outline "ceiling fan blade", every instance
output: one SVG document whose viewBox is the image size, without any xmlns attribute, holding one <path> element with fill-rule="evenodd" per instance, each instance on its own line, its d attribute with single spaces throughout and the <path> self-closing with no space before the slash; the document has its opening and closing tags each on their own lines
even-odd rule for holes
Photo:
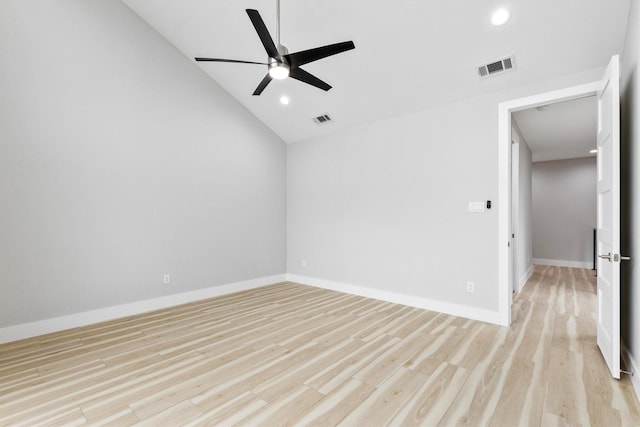
<svg viewBox="0 0 640 427">
<path fill-rule="evenodd" d="M 330 56 L 344 52 L 355 48 L 353 41 L 347 41 L 324 46 L 307 50 L 284 55 L 284 57 L 288 62 L 292 69 L 305 64 Z"/>
<path fill-rule="evenodd" d="M 330 90 L 333 87 L 321 80 L 315 76 L 311 74 L 300 68 L 290 69 L 289 77 L 293 78 L 326 91 Z"/>
<path fill-rule="evenodd" d="M 251 61 L 235 60 L 229 59 L 211 58 L 207 58 L 197 57 L 196 56 L 195 61 L 200 62 L 216 62 L 237 63 L 253 64 L 264 65 L 268 65 L 267 63 L 255 62 Z"/>
<path fill-rule="evenodd" d="M 258 11 L 253 9 L 246 9 L 246 11 L 269 57 L 278 58 L 280 55 L 271 37 L 267 28 Z"/>
<path fill-rule="evenodd" d="M 272 80 L 271 76 L 267 73 L 263 79 L 255 90 L 253 94 L 255 96 L 259 96 L 267 86 L 270 82 Z"/>
</svg>

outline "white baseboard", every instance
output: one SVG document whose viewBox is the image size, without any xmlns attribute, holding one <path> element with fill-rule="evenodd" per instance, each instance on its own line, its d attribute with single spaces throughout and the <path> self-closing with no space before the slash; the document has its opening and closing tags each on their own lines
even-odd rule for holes
<svg viewBox="0 0 640 427">
<path fill-rule="evenodd" d="M 504 325 L 499 312 L 486 310 L 413 296 L 363 287 L 356 285 L 337 282 L 316 278 L 304 276 L 287 274 L 288 281 L 316 287 L 375 299 L 409 306 L 480 321 L 500 325 Z"/>
<path fill-rule="evenodd" d="M 22 324 L 0 328 L 0 344 L 50 333 L 116 319 L 196 301 L 260 287 L 288 280 L 285 274 L 282 274 L 217 286 L 141 301 L 83 312 Z"/>
<path fill-rule="evenodd" d="M 640 401 L 640 372 L 625 342 L 621 340 L 621 350 L 622 358 L 625 364 L 626 369 L 630 371 L 633 375 L 630 378 L 636 395 L 636 399 Z"/>
<path fill-rule="evenodd" d="M 112 320 L 120 318 L 232 293 L 256 288 L 285 281 L 290 281 L 312 286 L 429 310 L 494 324 L 502 325 L 501 319 L 498 312 L 486 310 L 402 294 L 368 288 L 360 286 L 304 276 L 282 274 L 218 286 L 151 299 L 93 310 L 27 323 L 0 328 L 0 344 L 50 333 Z"/>
<path fill-rule="evenodd" d="M 533 275 L 534 269 L 534 265 L 532 264 L 526 272 L 521 276 L 519 280 L 517 292 L 520 292 L 531 277 Z"/>
<path fill-rule="evenodd" d="M 575 261 L 561 260 L 547 259 L 543 259 L 533 258 L 533 264 L 553 266 L 567 267 L 574 268 L 582 268 L 593 269 L 593 261 Z"/>
</svg>

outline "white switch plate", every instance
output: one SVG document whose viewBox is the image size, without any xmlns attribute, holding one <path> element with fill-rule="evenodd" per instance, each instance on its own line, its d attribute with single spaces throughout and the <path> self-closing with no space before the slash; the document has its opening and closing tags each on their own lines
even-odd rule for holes
<svg viewBox="0 0 640 427">
<path fill-rule="evenodd" d="M 485 211 L 485 207 L 484 202 L 469 202 L 468 209 L 469 212 L 476 213 L 483 212 Z"/>
</svg>

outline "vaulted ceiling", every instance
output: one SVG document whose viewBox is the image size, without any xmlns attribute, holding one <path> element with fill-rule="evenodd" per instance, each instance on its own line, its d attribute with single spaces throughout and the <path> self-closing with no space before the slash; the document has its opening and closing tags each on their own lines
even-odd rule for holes
<svg viewBox="0 0 640 427">
<path fill-rule="evenodd" d="M 527 84 L 552 77 L 605 66 L 611 56 L 622 51 L 630 0 L 446 0 L 349 0 L 298 1 L 281 0 L 281 42 L 292 52 L 347 40 L 354 40 L 357 49 L 306 65 L 305 69 L 334 87 L 326 92 L 292 79 L 272 82 L 260 97 L 251 95 L 266 73 L 266 66 L 222 63 L 196 63 L 211 77 L 286 142 L 296 142 L 341 129 L 387 118 L 490 92 Z M 191 60 L 197 56 L 213 57 L 266 62 L 266 54 L 245 11 L 249 8 L 258 10 L 275 40 L 276 0 L 122 0 Z M 475 66 L 514 54 L 517 70 L 485 79 L 478 78 Z M 491 15 L 499 6 L 510 10 L 511 18 L 504 26 L 496 27 L 490 23 Z M 320 127 L 311 118 L 328 113 L 333 119 L 332 123 Z M 279 100 L 284 94 L 291 99 L 288 105 L 281 104 Z"/>
</svg>

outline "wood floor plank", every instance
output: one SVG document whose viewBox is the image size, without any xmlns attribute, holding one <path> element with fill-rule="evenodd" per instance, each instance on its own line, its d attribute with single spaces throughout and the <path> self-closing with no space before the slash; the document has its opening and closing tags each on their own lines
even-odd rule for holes
<svg viewBox="0 0 640 427">
<path fill-rule="evenodd" d="M 617 426 L 640 425 L 640 404 L 628 378 L 613 380 L 596 345 L 595 332 L 596 317 L 595 278 L 591 270 L 538 266 L 522 292 L 514 297 L 511 326 L 507 328 L 377 300 L 286 282 L 84 327 L 0 345 L 0 426 L 73 425 L 193 425 L 318 425 L 452 425 L 539 426 L 570 425 Z"/>
<path fill-rule="evenodd" d="M 20 397 L 9 401 L 5 404 L 0 404 L 0 414 L 4 411 L 12 414 L 7 420 L 26 420 L 34 414 L 38 416 L 45 414 L 49 411 L 59 411 L 65 408 L 76 407 L 81 407 L 87 419 L 94 408 L 84 406 L 94 401 L 101 411 L 100 418 L 115 410 L 119 411 L 127 406 L 129 397 L 137 392 L 144 391 L 148 384 L 154 385 L 180 375 L 185 366 L 191 366 L 195 363 L 203 363 L 203 357 L 198 355 L 186 355 L 181 360 L 173 359 L 150 367 L 144 362 L 139 361 L 137 365 L 127 365 L 110 370 L 106 369 L 86 375 L 86 378 L 75 378 L 67 383 L 63 382 L 56 382 L 56 387 L 51 387 L 45 382 Z M 109 404 L 114 401 L 125 402 L 120 406 Z"/>
<path fill-rule="evenodd" d="M 422 333 L 417 332 L 403 339 L 386 352 L 381 355 L 353 376 L 353 378 L 358 379 L 371 385 L 374 387 L 378 387 L 396 372 L 401 367 L 425 346 L 421 339 Z"/>
<path fill-rule="evenodd" d="M 401 339 L 384 335 L 380 335 L 375 339 L 365 343 L 355 352 L 343 359 L 320 370 L 308 379 L 305 384 L 316 389 L 322 393 L 328 394 L 345 382 L 352 378 L 354 374 L 394 346 Z"/>
<path fill-rule="evenodd" d="M 491 418 L 490 424 L 498 426 L 507 426 L 530 425 L 531 421 L 537 419 L 539 414 L 530 414 L 524 410 L 526 399 L 530 397 L 535 391 L 530 392 L 530 388 L 540 388 L 534 380 L 535 363 L 529 361 L 525 361 L 518 364 L 517 372 L 513 372 L 508 376 L 496 407 Z M 539 389 L 538 393 L 543 395 L 545 390 Z M 515 412 L 514 408 L 522 408 Z"/>
<path fill-rule="evenodd" d="M 585 345 L 582 350 L 583 364 L 581 375 L 584 386 L 587 391 L 585 395 L 587 403 L 586 404 L 589 416 L 589 420 L 592 425 L 620 425 L 623 421 L 619 410 L 615 407 L 614 400 L 614 389 L 616 384 L 615 380 L 611 379 L 607 372 L 596 368 L 602 363 L 602 357 L 595 343 L 591 345 Z M 608 403 L 603 405 L 602 402 Z"/>
<path fill-rule="evenodd" d="M 301 386 L 282 396 L 273 403 L 262 408 L 247 418 L 243 419 L 239 424 L 249 426 L 292 426 L 323 398 L 322 394 L 311 388 L 305 386 Z"/>
<path fill-rule="evenodd" d="M 313 407 L 298 421 L 300 425 L 321 427 L 326 426 L 333 426 L 338 424 L 355 409 L 361 405 L 376 389 L 369 385 L 358 380 L 351 379 L 337 387 L 334 391 L 327 395 Z"/>
<path fill-rule="evenodd" d="M 119 412 L 110 413 L 104 418 L 100 419 L 96 419 L 92 420 L 89 424 L 93 427 L 121 427 L 132 426 L 138 423 L 140 421 L 129 407 Z"/>
<path fill-rule="evenodd" d="M 230 388 L 241 388 L 244 390 L 250 390 L 258 385 L 277 377 L 286 378 L 286 373 L 289 369 L 293 369 L 307 359 L 323 352 L 326 348 L 316 343 L 309 343 L 308 345 L 291 351 L 287 350 L 277 357 L 266 361 L 248 366 L 243 364 L 237 368 L 243 368 L 242 372 L 237 372 L 227 369 L 223 370 L 220 374 L 221 380 L 208 389 L 191 398 L 191 401 L 201 408 L 204 407 L 208 410 L 213 409 L 208 406 L 211 398 Z"/>
<path fill-rule="evenodd" d="M 488 325 L 475 323 L 471 329 L 472 331 L 467 340 L 460 345 L 455 352 L 451 354 L 451 358 L 447 361 L 452 364 L 466 369 L 470 372 L 481 359 L 485 358 L 487 352 L 495 338 L 499 330 L 499 327 Z"/>
<path fill-rule="evenodd" d="M 404 406 L 400 411 L 389 423 L 389 425 L 422 425 L 426 426 L 437 425 L 464 384 L 467 379 L 469 374 L 467 370 L 441 361 L 436 368 L 425 378 L 427 378 L 413 396 Z"/>
<path fill-rule="evenodd" d="M 147 419 L 136 424 L 137 426 L 142 427 L 173 426 L 179 426 L 198 418 L 203 414 L 201 412 L 197 407 L 187 400 L 164 410 Z"/>
<path fill-rule="evenodd" d="M 286 376 L 287 380 L 283 381 L 281 376 L 275 377 L 256 386 L 252 389 L 253 394 L 268 402 L 276 401 L 278 397 L 285 394 L 294 386 L 302 386 L 316 372 L 327 366 L 342 360 L 362 346 L 363 342 L 355 339 L 348 339 L 336 345 L 300 364 L 287 370 Z"/>
<path fill-rule="evenodd" d="M 354 410 L 341 422 L 337 425 L 348 426 L 383 426 L 387 424 L 411 398 L 421 385 L 428 378 L 424 374 L 401 367 L 398 370 L 375 390 L 363 403 Z"/>
<path fill-rule="evenodd" d="M 555 361 L 550 368 L 543 411 L 557 416 L 565 422 L 572 424 L 589 425 L 589 417 L 586 396 L 587 392 L 581 375 L 584 361 L 581 354 L 552 346 L 550 358 Z M 563 387 L 563 385 L 570 385 L 570 387 Z"/>
<path fill-rule="evenodd" d="M 133 410 L 137 417 L 143 420 L 148 418 L 154 414 L 160 412 L 181 402 L 188 399 L 201 391 L 209 385 L 215 382 L 218 372 L 230 363 L 253 355 L 254 351 L 246 347 L 241 347 L 223 355 L 223 357 L 218 357 L 203 365 L 197 370 L 190 369 L 189 372 L 184 372 L 172 381 L 166 381 L 156 386 L 145 391 L 145 397 L 134 401 L 128 404 Z"/>
<path fill-rule="evenodd" d="M 191 374 L 184 373 L 179 379 L 170 382 L 166 381 L 152 388 L 147 389 L 143 397 L 133 400 L 129 398 L 122 402 L 131 407 L 139 418 L 144 419 L 157 412 L 172 406 L 184 400 L 193 398 L 205 391 L 219 386 L 225 382 L 233 379 L 249 371 L 257 364 L 273 361 L 286 354 L 287 350 L 276 345 L 271 345 L 259 350 L 254 350 L 248 347 L 239 348 L 225 355 L 224 359 L 217 357 L 214 362 L 200 367 L 196 370 L 191 370 Z"/>
<path fill-rule="evenodd" d="M 501 366 L 506 358 L 505 350 L 510 348 L 511 341 L 507 342 L 509 335 L 507 330 L 501 330 L 492 344 L 485 359 L 481 360 L 474 368 L 458 394 L 445 413 L 440 422 L 444 425 L 486 425 L 493 412 L 489 407 L 489 401 L 492 395 L 497 392 Z"/>
<path fill-rule="evenodd" d="M 240 394 L 233 394 L 230 399 L 216 405 L 199 417 L 185 424 L 188 427 L 214 426 L 227 425 L 235 425 L 256 413 L 267 405 L 268 403 L 258 398 L 249 391 L 246 391 Z"/>
</svg>

